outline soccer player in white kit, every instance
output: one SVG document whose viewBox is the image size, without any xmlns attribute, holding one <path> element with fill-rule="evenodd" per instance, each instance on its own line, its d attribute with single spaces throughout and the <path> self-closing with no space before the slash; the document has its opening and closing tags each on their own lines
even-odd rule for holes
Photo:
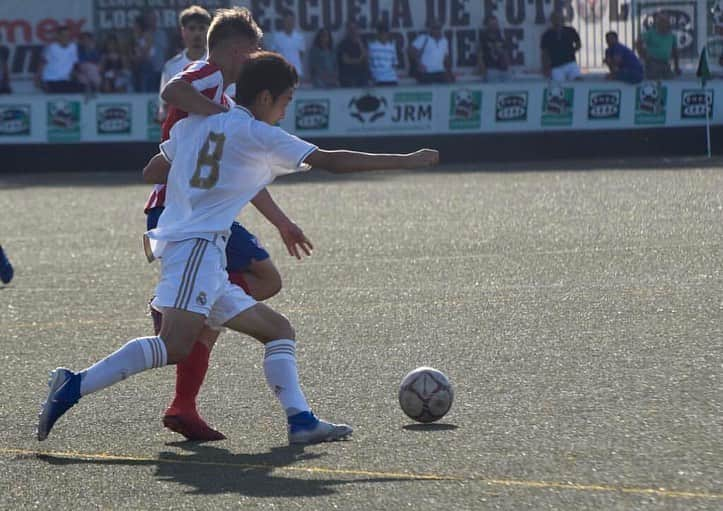
<svg viewBox="0 0 723 511">
<path fill-rule="evenodd" d="M 438 151 L 425 149 L 409 154 L 371 154 L 352 151 L 325 151 L 274 126 L 283 118 L 298 83 L 298 76 L 293 66 L 277 54 L 262 51 L 246 62 L 237 82 L 236 106 L 226 113 L 204 118 L 188 118 L 174 125 L 169 140 L 161 144 L 161 152 L 149 162 L 149 167 L 160 169 L 168 184 L 167 207 L 156 228 L 147 233 L 149 251 L 161 261 L 161 275 L 154 304 L 165 311 L 160 336 L 135 338 L 106 358 L 78 373 L 61 367 L 52 372 L 47 399 L 42 407 L 36 437 L 44 441 L 58 419 L 83 396 L 102 389 L 141 371 L 176 363 L 186 357 L 205 322 L 226 327 L 254 337 L 265 345 L 263 368 L 267 382 L 279 400 L 287 416 L 289 442 L 302 444 L 338 440 L 349 436 L 353 428 L 344 424 L 334 424 L 317 418 L 312 412 L 300 387 L 296 365 L 294 329 L 285 317 L 247 295 L 240 287 L 230 284 L 225 270 L 224 247 L 231 222 L 251 199 L 278 176 L 307 170 L 313 166 L 336 172 L 344 172 L 426 167 L 438 163 Z"/>
<path fill-rule="evenodd" d="M 226 95 L 235 85 L 242 64 L 249 54 L 257 50 L 262 33 L 247 8 L 217 9 L 208 30 L 208 57 L 190 64 L 167 83 L 161 94 L 168 102 L 168 112 L 162 127 L 162 141 L 168 140 L 173 126 L 180 120 L 193 115 L 210 115 L 227 111 L 233 100 Z M 208 369 L 211 351 L 219 335 L 219 331 L 205 327 L 187 358 L 176 365 L 176 380 L 175 395 L 163 415 L 163 425 L 191 440 L 200 441 L 220 440 L 226 437 L 205 422 L 198 409 L 197 399 Z M 230 281 L 258 300 L 269 298 L 281 290 L 281 277 L 267 252 L 253 235 L 235 221 L 227 245 L 227 269 Z M 290 254 L 300 258 L 302 252 L 309 253 L 312 247 L 299 227 L 291 221 L 275 203 L 268 192 L 264 189 L 251 203 L 277 228 Z M 144 208 L 147 218 L 147 230 L 154 229 L 165 207 L 166 184 L 156 184 Z M 161 313 L 151 306 L 155 335 L 159 333 L 161 325 Z"/>
<path fill-rule="evenodd" d="M 206 38 L 209 26 L 212 18 L 209 12 L 201 6 L 193 5 L 180 12 L 178 19 L 182 39 L 185 49 L 164 63 L 162 72 L 159 93 L 159 102 L 158 121 L 163 123 L 167 114 L 167 105 L 160 95 L 167 83 L 174 77 L 179 74 L 191 63 L 205 58 L 207 53 Z"/>
</svg>

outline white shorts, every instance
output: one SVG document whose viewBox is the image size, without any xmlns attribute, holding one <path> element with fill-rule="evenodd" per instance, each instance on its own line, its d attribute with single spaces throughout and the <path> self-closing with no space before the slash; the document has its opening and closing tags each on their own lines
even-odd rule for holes
<svg viewBox="0 0 723 511">
<path fill-rule="evenodd" d="M 167 308 L 176 308 L 201 314 L 207 317 L 207 324 L 213 328 L 218 328 L 241 312 L 255 305 L 256 301 L 239 287 L 229 282 L 225 268 L 226 262 L 224 247 L 204 239 L 195 238 L 177 242 L 168 242 L 164 249 L 160 258 L 161 264 L 161 274 L 151 306 L 162 312 Z"/>
<path fill-rule="evenodd" d="M 557 82 L 572 81 L 582 76 L 582 74 L 577 62 L 573 61 L 551 69 L 551 79 Z"/>
</svg>

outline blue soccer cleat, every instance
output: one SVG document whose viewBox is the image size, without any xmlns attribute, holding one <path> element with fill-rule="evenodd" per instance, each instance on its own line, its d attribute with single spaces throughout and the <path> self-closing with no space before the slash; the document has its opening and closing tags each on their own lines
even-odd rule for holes
<svg viewBox="0 0 723 511">
<path fill-rule="evenodd" d="M 49 381 L 49 391 L 47 399 L 42 406 L 37 429 L 37 439 L 41 441 L 45 440 L 58 419 L 73 406 L 77 403 L 80 398 L 80 386 L 81 376 L 65 368 L 58 368 L 51 373 L 51 377 Z"/>
<path fill-rule="evenodd" d="M 5 254 L 1 246 L 0 249 L 0 279 L 4 284 L 8 284 L 12 280 L 14 273 L 13 268 Z"/>
<path fill-rule="evenodd" d="M 344 439 L 348 437 L 352 434 L 353 430 L 349 425 L 343 424 L 334 424 L 319 419 L 310 412 L 303 412 L 289 417 L 288 434 L 289 444 L 312 444 L 324 442 L 330 442 Z"/>
</svg>

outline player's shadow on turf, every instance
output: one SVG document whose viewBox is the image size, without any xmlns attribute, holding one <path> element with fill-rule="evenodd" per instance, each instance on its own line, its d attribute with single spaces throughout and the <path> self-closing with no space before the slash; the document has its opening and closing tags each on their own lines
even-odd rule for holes
<svg viewBox="0 0 723 511">
<path fill-rule="evenodd" d="M 320 478 L 324 474 L 334 474 L 336 470 L 307 467 L 292 467 L 296 462 L 321 458 L 324 454 L 304 453 L 304 446 L 289 446 L 273 448 L 268 453 L 246 454 L 234 454 L 225 449 L 189 442 L 179 442 L 172 445 L 193 453 L 189 455 L 172 452 L 160 452 L 156 460 L 136 459 L 86 459 L 68 458 L 46 454 L 38 455 L 39 459 L 58 465 L 86 464 L 95 465 L 138 466 L 156 466 L 155 476 L 160 480 L 177 483 L 190 489 L 186 493 L 207 495 L 231 493 L 260 498 L 269 497 L 315 497 L 335 494 L 338 486 L 352 484 L 392 482 L 398 484 L 405 479 L 389 477 L 366 477 L 339 479 Z M 292 473 L 297 473 L 300 477 L 292 477 Z"/>
<path fill-rule="evenodd" d="M 403 429 L 410 431 L 441 431 L 452 430 L 459 429 L 457 425 L 445 423 L 429 423 L 425 424 L 419 423 L 414 423 L 403 426 Z"/>
</svg>

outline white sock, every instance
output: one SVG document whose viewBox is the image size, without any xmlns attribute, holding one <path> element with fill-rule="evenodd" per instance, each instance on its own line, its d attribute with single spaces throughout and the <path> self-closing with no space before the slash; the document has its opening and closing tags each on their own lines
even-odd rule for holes
<svg viewBox="0 0 723 511">
<path fill-rule="evenodd" d="M 160 337 L 142 337 L 130 341 L 115 352 L 81 372 L 81 381 L 80 392 L 82 397 L 112 385 L 134 374 L 153 368 L 161 367 L 167 365 L 167 352 L 164 343 Z"/>
<path fill-rule="evenodd" d="M 287 415 L 291 416 L 301 412 L 310 411 L 309 407 L 299 383 L 295 354 L 295 341 L 286 339 L 272 341 L 265 344 L 264 370 L 267 382 L 269 386 L 280 401 Z"/>
</svg>

